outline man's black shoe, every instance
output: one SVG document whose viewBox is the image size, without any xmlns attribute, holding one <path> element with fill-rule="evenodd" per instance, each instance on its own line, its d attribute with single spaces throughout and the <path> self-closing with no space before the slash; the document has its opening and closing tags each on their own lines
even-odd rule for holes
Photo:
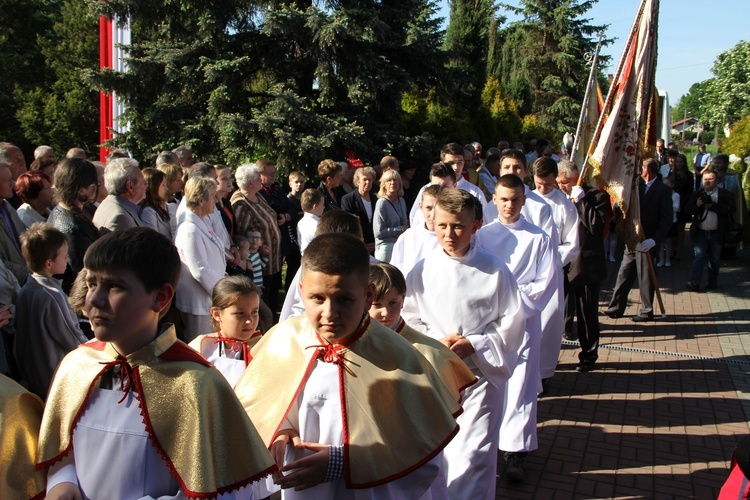
<svg viewBox="0 0 750 500">
<path fill-rule="evenodd" d="M 715 283 L 708 283 L 706 287 L 707 290 L 714 290 L 717 288 L 717 284 Z"/>
<path fill-rule="evenodd" d="M 694 292 L 699 293 L 701 292 L 699 284 L 698 284 L 691 282 L 687 282 L 686 285 L 687 290 L 690 291 Z"/>
<path fill-rule="evenodd" d="M 646 315 L 638 315 L 631 317 L 631 321 L 638 323 L 639 322 L 644 322 L 653 321 L 654 319 L 653 313 L 650 313 Z"/>
<path fill-rule="evenodd" d="M 604 314 L 612 319 L 616 319 L 622 317 L 624 313 L 615 310 L 607 309 L 604 312 Z"/>
<path fill-rule="evenodd" d="M 577 367 L 576 366 L 576 371 L 580 373 L 590 372 L 591 371 L 595 369 L 595 362 L 593 361 L 581 361 Z"/>
<path fill-rule="evenodd" d="M 565 340 L 572 341 L 577 341 L 578 337 L 577 333 L 573 332 L 566 332 L 568 331 L 564 332 L 563 337 Z"/>
</svg>

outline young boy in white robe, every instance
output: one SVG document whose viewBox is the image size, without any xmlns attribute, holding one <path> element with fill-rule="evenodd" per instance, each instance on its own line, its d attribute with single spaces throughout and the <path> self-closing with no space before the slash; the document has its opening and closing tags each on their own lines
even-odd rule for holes
<svg viewBox="0 0 750 500">
<path fill-rule="evenodd" d="M 541 229 L 525 220 L 520 212 L 525 200 L 523 183 L 516 175 L 506 174 L 497 183 L 493 199 L 499 211 L 498 219 L 482 227 L 477 234 L 477 243 L 499 257 L 505 262 L 516 278 L 523 302 L 526 319 L 526 329 L 517 364 L 507 384 L 499 440 L 499 449 L 503 451 L 506 464 L 504 479 L 512 481 L 524 481 L 523 459 L 528 452 L 537 449 L 537 397 L 541 387 L 539 367 L 542 336 L 540 315 L 553 291 L 557 273 L 550 239 Z"/>
<path fill-rule="evenodd" d="M 251 360 L 250 350 L 261 337 L 261 333 L 258 329 L 259 320 L 260 296 L 258 288 L 246 275 L 226 276 L 218 281 L 212 291 L 212 305 L 210 312 L 213 326 L 218 332 L 197 336 L 189 345 L 216 367 L 233 388 Z"/>
<path fill-rule="evenodd" d="M 331 233 L 316 236 L 303 254 L 300 286 L 306 314 L 281 323 L 266 334 L 252 351 L 253 360 L 236 387 L 237 394 L 283 473 L 275 477 L 282 489 L 282 498 L 345 498 L 420 498 L 428 491 L 438 474 L 442 450 L 458 430 L 454 417 L 461 409 L 428 361 L 405 339 L 370 318 L 367 313 L 373 298 L 373 288 L 369 283 L 369 255 L 366 244 L 350 234 Z"/>
<path fill-rule="evenodd" d="M 477 198 L 484 210 L 486 204 L 486 200 L 481 188 L 467 180 L 463 176 L 463 172 L 468 166 L 466 162 L 464 147 L 457 143 L 450 143 L 443 146 L 440 152 L 440 159 L 442 163 L 452 168 L 455 174 L 455 187 L 465 190 Z M 418 193 L 414 204 L 410 212 L 410 226 L 422 225 L 421 215 L 418 204 L 424 191 L 430 184 L 422 187 Z"/>
<path fill-rule="evenodd" d="M 545 393 L 550 378 L 554 375 L 558 361 L 564 332 L 573 332 L 573 319 L 575 315 L 575 298 L 571 295 L 572 289 L 567 278 L 567 269 L 579 252 L 578 215 L 576 207 L 557 186 L 558 164 L 552 157 L 542 156 L 535 161 L 533 169 L 536 192 L 551 206 L 557 232 L 550 237 L 557 250 L 559 258 L 557 265 L 559 271 L 557 280 L 562 282 L 562 290 L 558 282 L 557 291 L 542 314 L 542 321 L 545 326 L 540 363 L 540 372 Z"/>
<path fill-rule="evenodd" d="M 406 276 L 416 264 L 427 254 L 439 247 L 435 233 L 434 227 L 433 210 L 439 193 L 442 189 L 442 185 L 434 184 L 424 190 L 419 206 L 424 219 L 424 224 L 410 228 L 400 235 L 394 246 L 390 262 Z"/>
<path fill-rule="evenodd" d="M 446 448 L 444 464 L 450 498 L 494 499 L 499 429 L 506 382 L 514 370 L 525 329 L 525 318 L 516 280 L 505 264 L 491 253 L 475 244 L 472 238 L 481 224 L 481 206 L 473 195 L 461 189 L 444 189 L 439 195 L 434 211 L 435 229 L 441 248 L 427 255 L 407 276 L 407 294 L 402 314 L 406 323 L 425 334 L 441 341 L 462 358 L 478 379 L 477 383 L 464 391 L 463 412 L 458 419 L 461 431 Z"/>
<path fill-rule="evenodd" d="M 159 327 L 159 318 L 171 302 L 180 271 L 180 257 L 171 241 L 150 228 L 132 228 L 111 232 L 93 243 L 83 258 L 88 289 L 85 308 L 96 338 L 68 354 L 59 366 L 48 397 L 39 438 L 38 468 L 47 470 L 47 492 L 49 498 L 134 498 L 171 496 L 177 498 L 253 498 L 249 484 L 276 470 L 275 464 L 226 380 L 202 357 L 176 338 L 174 326 Z"/>
</svg>

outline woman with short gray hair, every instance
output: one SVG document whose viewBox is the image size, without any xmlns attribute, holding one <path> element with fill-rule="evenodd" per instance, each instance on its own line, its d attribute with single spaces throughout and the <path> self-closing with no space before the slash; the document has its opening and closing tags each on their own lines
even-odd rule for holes
<svg viewBox="0 0 750 500">
<path fill-rule="evenodd" d="M 175 306 L 179 311 L 184 324 L 181 338 L 188 343 L 198 335 L 212 332 L 211 318 L 209 312 L 213 287 L 225 274 L 224 244 L 209 228 L 206 218 L 214 209 L 216 193 L 216 181 L 206 177 L 193 177 L 186 182 L 184 195 L 187 208 L 183 222 L 178 226 L 175 238 L 175 244 L 181 259 L 181 272 L 175 295 Z"/>
<path fill-rule="evenodd" d="M 376 198 L 375 193 L 371 192 L 376 178 L 376 171 L 371 167 L 363 167 L 355 170 L 353 181 L 357 189 L 343 196 L 341 203 L 342 209 L 359 217 L 363 235 L 363 241 L 367 246 L 370 253 L 373 254 L 375 249 L 375 238 L 373 230 L 373 217 L 375 212 L 376 202 Z"/>
</svg>

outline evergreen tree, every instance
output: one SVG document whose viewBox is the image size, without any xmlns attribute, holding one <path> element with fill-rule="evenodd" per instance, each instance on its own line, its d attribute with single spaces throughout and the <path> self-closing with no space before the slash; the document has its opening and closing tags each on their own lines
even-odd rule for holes
<svg viewBox="0 0 750 500">
<path fill-rule="evenodd" d="M 537 117 L 539 125 L 555 137 L 560 137 L 567 131 L 575 130 L 589 72 L 583 55 L 594 50 L 599 35 L 603 34 L 606 27 L 589 24 L 591 20 L 583 17 L 597 0 L 520 0 L 520 8 L 504 4 L 505 8 L 522 16 L 523 20 L 513 24 L 508 33 L 504 33 L 502 38 L 507 44 L 502 50 L 502 63 L 494 66 L 502 84 L 513 90 L 512 96 L 531 94 L 531 113 Z M 601 66 L 606 66 L 607 58 L 600 56 Z M 528 109 L 524 98 L 522 109 Z M 611 40 L 604 40 L 604 45 Z"/>
<path fill-rule="evenodd" d="M 12 142 L 22 148 L 28 156 L 34 145 L 25 138 L 16 114 L 25 95 L 38 86 L 43 86 L 43 82 L 50 82 L 50 76 L 46 71 L 44 58 L 36 38 L 43 36 L 51 29 L 52 19 L 59 8 L 57 0 L 5 0 L 0 9 L 0 24 L 3 28 L 0 38 L 0 73 L 2 80 L 0 87 L 0 140 Z"/>
<path fill-rule="evenodd" d="M 98 77 L 102 87 L 115 89 L 126 100 L 131 131 L 114 141 L 146 157 L 182 142 L 193 146 L 198 158 L 234 162 L 263 155 L 272 157 L 281 167 L 313 169 L 321 159 L 349 148 L 375 160 L 384 151 L 399 153 L 415 148 L 421 142 L 404 135 L 401 97 L 412 85 L 424 90 L 435 83 L 441 61 L 439 51 L 440 35 L 434 15 L 435 5 L 427 0 L 370 0 L 329 2 L 321 6 L 308 0 L 274 1 L 250 5 L 242 1 L 223 0 L 209 4 L 192 0 L 153 4 L 144 0 L 116 0 L 102 6 L 132 18 L 134 44 L 130 49 L 128 74 L 103 73 Z"/>
<path fill-rule="evenodd" d="M 17 117 L 26 139 L 35 144 L 46 144 L 52 146 L 59 156 L 72 147 L 83 147 L 92 157 L 97 155 L 99 115 L 98 104 L 98 93 L 84 80 L 83 71 L 98 68 L 98 21 L 85 0 L 63 0 L 52 30 L 39 37 L 39 47 L 45 59 L 47 79 L 38 82 L 36 87 L 22 95 Z"/>
</svg>

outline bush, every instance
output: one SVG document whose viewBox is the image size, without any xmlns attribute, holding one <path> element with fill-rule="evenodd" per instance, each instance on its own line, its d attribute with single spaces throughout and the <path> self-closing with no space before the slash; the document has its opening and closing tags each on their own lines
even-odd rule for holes
<svg viewBox="0 0 750 500">
<path fill-rule="evenodd" d="M 744 117 L 734 124 L 731 130 L 730 136 L 723 141 L 721 148 L 721 152 L 728 155 L 734 154 L 743 159 L 750 155 L 750 115 Z"/>
<path fill-rule="evenodd" d="M 712 143 L 715 137 L 715 133 L 713 131 L 705 130 L 699 134 L 699 138 L 698 140 L 703 144 L 708 144 Z"/>
</svg>

